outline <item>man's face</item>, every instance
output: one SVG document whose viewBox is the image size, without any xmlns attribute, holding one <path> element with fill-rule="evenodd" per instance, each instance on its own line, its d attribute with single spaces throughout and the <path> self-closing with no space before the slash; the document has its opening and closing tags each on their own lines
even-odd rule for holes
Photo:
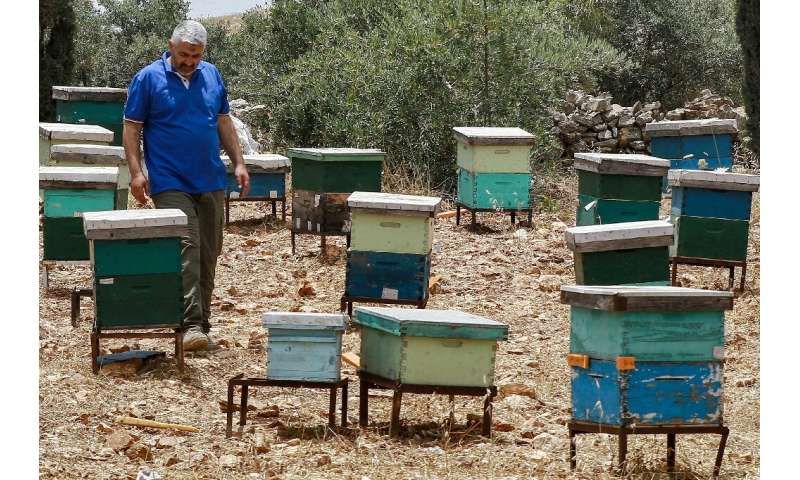
<svg viewBox="0 0 800 480">
<path fill-rule="evenodd" d="M 201 60 L 204 52 L 204 45 L 191 44 L 183 41 L 174 43 L 169 39 L 169 48 L 173 69 L 185 77 L 189 77 L 194 71 Z"/>
</svg>

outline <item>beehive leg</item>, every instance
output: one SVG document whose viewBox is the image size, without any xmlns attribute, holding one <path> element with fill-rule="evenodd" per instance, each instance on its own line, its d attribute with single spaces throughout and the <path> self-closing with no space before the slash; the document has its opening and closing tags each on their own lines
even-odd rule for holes
<svg viewBox="0 0 800 480">
<path fill-rule="evenodd" d="M 671 473 L 675 470 L 676 444 L 676 433 L 667 433 L 667 471 Z"/>
<path fill-rule="evenodd" d="M 627 432 L 623 426 L 620 430 L 618 441 L 618 471 L 620 476 L 624 476 L 626 472 L 627 464 L 626 465 L 627 449 Z"/>
<path fill-rule="evenodd" d="M 330 389 L 329 403 L 328 422 L 328 426 L 332 431 L 335 427 L 336 423 L 336 411 L 337 390 L 337 386 L 332 386 Z"/>
<path fill-rule="evenodd" d="M 528 227 L 532 227 L 532 219 L 533 211 L 532 209 L 528 209 L 527 215 L 528 223 Z"/>
<path fill-rule="evenodd" d="M 456 207 L 456 224 L 457 226 L 460 225 L 461 210 L 461 206 L 457 204 Z"/>
<path fill-rule="evenodd" d="M 75 287 L 70 295 L 71 305 L 70 315 L 72 328 L 76 328 L 77 327 L 80 310 L 80 295 L 79 288 Z"/>
<path fill-rule="evenodd" d="M 671 284 L 672 286 L 676 286 L 677 282 L 677 275 L 678 265 L 677 261 L 673 258 L 672 263 L 671 280 Z"/>
<path fill-rule="evenodd" d="M 714 478 L 718 478 L 720 470 L 726 445 L 729 429 L 726 427 L 722 427 L 722 430 L 720 442 L 718 449 L 717 455 L 715 460 L 715 464 L 713 474 Z"/>
<path fill-rule="evenodd" d="M 576 466 L 576 434 L 573 429 L 569 429 L 569 456 L 570 470 L 575 470 Z"/>
<path fill-rule="evenodd" d="M 286 202 L 285 198 L 282 202 L 282 222 L 285 223 L 286 219 Z"/>
<path fill-rule="evenodd" d="M 512 210 L 511 213 L 511 224 L 514 225 L 516 224 L 516 211 Z"/>
<path fill-rule="evenodd" d="M 184 370 L 184 360 L 183 339 L 183 335 L 180 329 L 176 329 L 175 342 L 175 354 L 178 372 L 182 374 Z"/>
<path fill-rule="evenodd" d="M 482 435 L 486 437 L 491 437 L 492 416 L 493 402 L 492 404 L 493 396 L 491 395 L 487 395 L 484 401 L 484 409 L 482 423 Z"/>
<path fill-rule="evenodd" d="M 271 203 L 272 209 L 272 215 L 277 218 L 277 207 L 276 202 L 274 199 Z"/>
<path fill-rule="evenodd" d="M 296 246 L 295 233 L 293 230 L 291 233 L 291 249 L 293 256 L 296 252 Z"/>
<path fill-rule="evenodd" d="M 232 381 L 228 381 L 227 400 L 227 406 L 228 406 L 226 414 L 226 437 L 230 437 L 232 434 L 233 409 L 234 385 Z"/>
<path fill-rule="evenodd" d="M 96 374 L 99 372 L 99 366 L 97 360 L 98 355 L 99 357 L 99 332 L 93 329 L 93 330 L 90 336 L 91 346 L 91 364 L 93 373 Z"/>
<path fill-rule="evenodd" d="M 399 436 L 400 426 L 400 414 L 402 398 L 402 391 L 400 388 L 396 388 L 393 395 L 392 408 L 390 422 L 390 437 L 395 437 Z"/>
<path fill-rule="evenodd" d="M 744 293 L 746 275 L 746 271 L 747 269 L 746 264 L 745 262 L 742 266 L 741 276 L 740 283 L 740 291 Z"/>
<path fill-rule="evenodd" d="M 366 427 L 368 424 L 368 398 L 369 386 L 366 380 L 362 378 L 359 382 L 359 427 Z"/>
<path fill-rule="evenodd" d="M 730 267 L 729 265 L 729 279 L 728 290 L 733 290 L 734 282 L 735 271 L 735 267 L 731 265 Z"/>
<path fill-rule="evenodd" d="M 240 417 L 239 424 L 243 426 L 246 424 L 246 416 L 248 401 L 248 394 L 249 386 L 247 383 L 243 383 L 241 389 Z"/>
<path fill-rule="evenodd" d="M 473 231 L 477 229 L 477 223 L 476 214 L 476 210 L 471 210 L 471 216 L 472 214 L 471 221 L 471 228 Z"/>
<path fill-rule="evenodd" d="M 341 414 L 341 427 L 347 427 L 348 423 L 347 415 L 348 405 L 348 382 L 344 382 L 342 386 Z"/>
</svg>

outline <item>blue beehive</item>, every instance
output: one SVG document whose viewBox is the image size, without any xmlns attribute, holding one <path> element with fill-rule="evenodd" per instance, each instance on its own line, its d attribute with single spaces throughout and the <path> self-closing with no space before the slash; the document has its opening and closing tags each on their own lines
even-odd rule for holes
<svg viewBox="0 0 800 480">
<path fill-rule="evenodd" d="M 286 173 L 291 170 L 291 162 L 287 157 L 276 154 L 258 154 L 254 155 L 243 155 L 243 159 L 248 171 L 250 179 L 250 188 L 249 197 L 264 197 L 270 199 L 284 199 L 286 195 Z M 233 166 L 228 156 L 222 156 L 223 163 L 225 163 L 227 171 L 226 195 L 237 198 L 240 192 L 233 170 Z"/>
<path fill-rule="evenodd" d="M 274 380 L 298 380 L 305 381 L 338 382 L 340 378 L 342 337 L 348 316 L 340 314 L 328 314 L 293 312 L 271 312 L 264 315 L 262 321 L 264 327 L 268 329 L 267 368 L 266 378 Z"/>
<path fill-rule="evenodd" d="M 672 169 L 712 170 L 722 168 L 729 171 L 732 167 L 732 148 L 734 136 L 738 133 L 735 119 L 705 119 L 697 120 L 654 122 L 647 124 L 645 128 L 645 136 L 650 139 L 650 152 L 654 156 L 670 160 Z"/>
<path fill-rule="evenodd" d="M 407 301 L 421 301 L 426 298 L 430 273 L 430 255 L 380 252 L 362 251 L 349 251 L 348 256 L 346 274 L 346 296 L 379 299 Z"/>
</svg>

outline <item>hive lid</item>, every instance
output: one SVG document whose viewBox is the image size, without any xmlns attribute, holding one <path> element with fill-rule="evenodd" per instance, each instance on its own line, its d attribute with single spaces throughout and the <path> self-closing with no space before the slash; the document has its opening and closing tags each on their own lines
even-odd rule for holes
<svg viewBox="0 0 800 480">
<path fill-rule="evenodd" d="M 570 285 L 561 287 L 561 302 L 576 307 L 612 311 L 700 311 L 729 310 L 733 308 L 733 293 L 728 291 L 717 291 L 667 286 L 590 286 Z"/>
<path fill-rule="evenodd" d="M 670 186 L 677 187 L 687 187 L 722 190 L 758 191 L 760 184 L 760 175 L 734 173 L 719 171 L 695 170 L 675 169 L 668 172 L 668 182 Z"/>
<path fill-rule="evenodd" d="M 534 145 L 535 136 L 526 131 L 517 127 L 453 127 L 454 134 L 454 138 L 458 141 L 472 145 Z"/>
<path fill-rule="evenodd" d="M 305 312 L 268 312 L 263 315 L 262 320 L 262 325 L 266 328 L 300 329 L 307 330 L 344 330 L 348 320 L 348 316 L 343 314 L 307 313 Z"/>
<path fill-rule="evenodd" d="M 652 122 L 645 125 L 645 138 L 669 136 L 690 136 L 720 134 L 734 134 L 739 133 L 735 119 L 700 119 L 698 120 L 666 121 Z"/>
<path fill-rule="evenodd" d="M 86 141 L 109 142 L 113 141 L 113 132 L 98 125 L 55 123 L 39 122 L 39 131 L 40 137 L 50 140 L 71 140 Z"/>
<path fill-rule="evenodd" d="M 575 153 L 574 158 L 574 166 L 576 170 L 588 171 L 603 174 L 633 175 L 650 176 L 661 176 L 666 175 L 670 167 L 670 162 L 669 160 L 641 154 L 588 153 Z"/>
<path fill-rule="evenodd" d="M 123 88 L 101 87 L 62 86 L 61 86 L 52 86 L 52 98 L 57 100 L 78 101 L 94 101 L 117 102 L 125 102 L 127 98 L 127 90 Z"/>
<path fill-rule="evenodd" d="M 364 208 L 365 209 L 378 209 L 390 211 L 419 212 L 432 214 L 438 211 L 442 199 L 438 197 L 419 196 L 390 193 L 370 192 L 353 192 L 348 198 L 348 206 L 352 209 Z"/>
<path fill-rule="evenodd" d="M 508 335 L 508 326 L 499 322 L 456 310 L 441 310 L 359 306 L 355 308 L 354 323 L 377 329 L 396 336 L 408 336 L 494 340 L 506 340 Z"/>
<path fill-rule="evenodd" d="M 252 166 L 267 170 L 272 169 L 286 168 L 291 166 L 291 161 L 286 157 L 282 155 L 270 153 L 261 154 L 243 155 L 243 158 L 245 165 Z M 221 158 L 224 164 L 229 167 L 233 167 L 230 159 L 227 155 L 223 155 Z"/>
<path fill-rule="evenodd" d="M 81 167 L 43 166 L 39 168 L 39 177 L 40 187 L 45 187 L 54 183 L 111 184 L 116 186 L 118 179 L 118 167 Z"/>
<path fill-rule="evenodd" d="M 386 153 L 378 149 L 339 148 L 289 148 L 286 154 L 291 158 L 302 158 L 320 161 L 383 161 Z"/>
<path fill-rule="evenodd" d="M 151 238 L 180 236 L 187 229 L 188 221 L 187 217 L 180 209 L 135 209 L 133 210 L 120 210 L 93 212 L 86 212 L 82 214 L 84 221 L 84 231 L 88 239 L 135 238 Z M 106 234 L 110 231 L 126 231 L 117 236 Z"/>
<path fill-rule="evenodd" d="M 86 144 L 57 144 L 50 147 L 50 160 L 57 161 L 78 161 L 96 165 L 100 164 L 123 165 L 127 164 L 123 147 L 119 146 L 98 145 Z"/>
<path fill-rule="evenodd" d="M 572 227 L 565 230 L 565 240 L 569 249 L 577 253 L 653 247 L 668 246 L 673 243 L 673 237 L 674 225 L 664 220 L 630 222 L 583 226 Z"/>
</svg>

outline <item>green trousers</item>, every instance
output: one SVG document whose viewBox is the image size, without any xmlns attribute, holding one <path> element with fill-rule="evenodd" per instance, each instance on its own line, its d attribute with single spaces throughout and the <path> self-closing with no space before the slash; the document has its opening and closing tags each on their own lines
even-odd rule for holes
<svg viewBox="0 0 800 480">
<path fill-rule="evenodd" d="M 224 211 L 224 194 L 222 190 L 199 194 L 190 194 L 178 191 L 170 190 L 152 196 L 156 209 L 180 209 L 188 216 L 189 235 L 182 238 L 182 281 L 184 296 L 184 329 L 199 326 L 206 334 L 210 329 L 210 310 L 211 298 L 214 286 L 217 259 L 221 252 L 223 239 Z"/>
</svg>

